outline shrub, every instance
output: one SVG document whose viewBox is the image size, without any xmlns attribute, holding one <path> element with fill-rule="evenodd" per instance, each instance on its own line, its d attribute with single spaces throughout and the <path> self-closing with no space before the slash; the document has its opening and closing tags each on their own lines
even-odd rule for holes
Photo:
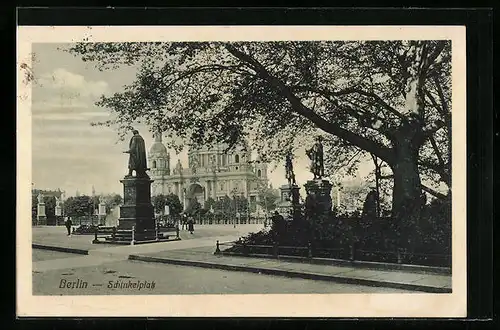
<svg viewBox="0 0 500 330">
<path fill-rule="evenodd" d="M 323 219 L 319 219 L 313 224 L 299 218 L 287 224 L 284 232 L 279 239 L 279 246 L 287 246 L 306 247 L 311 242 L 315 257 L 338 258 L 346 259 L 350 257 L 351 246 L 355 246 L 356 253 L 355 258 L 359 260 L 387 262 L 397 262 L 397 242 L 402 239 L 407 240 L 412 239 L 415 243 L 412 251 L 402 255 L 403 262 L 407 263 L 427 265 L 450 266 L 451 262 L 451 204 L 447 202 L 434 201 L 423 208 L 420 220 L 410 237 L 401 237 L 401 230 L 391 217 L 375 218 L 370 216 L 360 217 L 358 211 L 351 214 L 332 214 Z M 272 245 L 275 240 L 276 234 L 273 230 L 263 230 L 241 238 L 241 242 L 247 245 Z M 287 249 L 280 251 L 280 254 L 297 255 L 304 256 L 304 249 Z M 245 251 L 252 253 L 269 253 L 268 249 L 249 248 Z M 241 252 L 242 246 L 235 246 L 227 251 Z"/>
</svg>

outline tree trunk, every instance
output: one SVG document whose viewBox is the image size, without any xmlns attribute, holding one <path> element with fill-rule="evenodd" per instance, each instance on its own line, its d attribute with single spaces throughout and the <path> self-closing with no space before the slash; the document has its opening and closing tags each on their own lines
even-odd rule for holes
<svg viewBox="0 0 500 330">
<path fill-rule="evenodd" d="M 403 131 L 398 137 L 394 144 L 395 160 L 391 167 L 394 175 L 394 179 L 392 211 L 397 239 L 396 242 L 397 246 L 401 248 L 413 250 L 418 239 L 417 234 L 421 208 L 421 181 L 418 168 L 418 148 L 412 142 L 411 132 Z"/>
</svg>

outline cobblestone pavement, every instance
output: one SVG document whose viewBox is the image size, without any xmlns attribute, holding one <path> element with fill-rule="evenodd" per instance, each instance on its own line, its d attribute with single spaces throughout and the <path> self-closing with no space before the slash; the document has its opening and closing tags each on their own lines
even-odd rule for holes
<svg viewBox="0 0 500 330">
<path fill-rule="evenodd" d="M 277 294 L 294 293 L 403 293 L 412 291 L 331 283 L 327 282 L 287 278 L 265 275 L 181 266 L 147 263 L 136 261 L 122 260 L 98 264 L 89 266 L 66 264 L 67 268 L 48 270 L 42 272 L 33 270 L 33 294 L 38 295 L 149 295 L 182 294 L 254 294 L 273 293 Z M 136 288 L 126 288 L 122 286 L 135 284 Z M 90 256 L 82 256 L 81 258 L 93 258 Z"/>
</svg>

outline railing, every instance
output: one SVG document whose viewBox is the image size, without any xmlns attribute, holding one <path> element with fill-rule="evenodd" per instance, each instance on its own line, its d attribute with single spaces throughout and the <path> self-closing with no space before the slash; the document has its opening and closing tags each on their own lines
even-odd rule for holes
<svg viewBox="0 0 500 330">
<path fill-rule="evenodd" d="M 96 227 L 94 231 L 94 241 L 93 239 L 92 243 L 97 243 L 99 242 L 99 238 L 104 238 L 109 237 L 109 234 L 111 234 L 112 239 L 115 239 L 116 235 L 117 229 L 116 227 Z"/>
<path fill-rule="evenodd" d="M 306 246 L 284 246 L 276 244 L 271 245 L 255 244 L 247 244 L 241 240 L 221 243 L 217 240 L 216 245 L 216 249 L 214 254 L 219 254 L 223 253 L 220 249 L 221 246 L 241 246 L 243 255 L 250 255 L 249 248 L 257 248 L 266 249 L 272 252 L 267 254 L 276 257 L 282 256 L 289 257 L 298 257 L 293 255 L 284 253 L 279 253 L 285 250 L 305 251 L 306 258 L 318 258 L 321 253 L 318 252 L 339 252 L 341 253 L 346 251 L 346 248 L 313 248 L 311 242 Z M 385 257 L 392 256 L 396 259 L 396 264 L 403 264 L 404 259 L 409 259 L 417 257 L 430 258 L 438 258 L 444 261 L 445 264 L 451 264 L 451 255 L 447 254 L 425 253 L 421 253 L 407 252 L 401 249 L 396 249 L 396 251 L 386 251 L 356 249 L 355 244 L 348 245 L 348 253 L 343 255 L 348 255 L 348 258 L 337 258 L 352 261 L 363 261 L 367 255 L 371 255 L 378 254 Z"/>
<path fill-rule="evenodd" d="M 171 232 L 175 231 L 177 240 L 180 236 L 180 232 L 178 227 L 160 227 L 158 223 L 154 229 L 145 229 L 138 232 L 136 229 L 136 226 L 132 226 L 131 231 L 131 240 L 130 244 L 134 246 L 137 242 L 137 237 L 139 233 L 139 235 L 150 234 L 154 234 L 154 241 L 160 241 L 161 235 L 159 234 L 164 233 Z M 107 238 L 111 234 L 112 241 L 116 239 L 116 235 L 118 231 L 117 227 L 96 227 L 94 231 L 94 238 L 93 243 L 100 243 L 99 238 Z"/>
</svg>

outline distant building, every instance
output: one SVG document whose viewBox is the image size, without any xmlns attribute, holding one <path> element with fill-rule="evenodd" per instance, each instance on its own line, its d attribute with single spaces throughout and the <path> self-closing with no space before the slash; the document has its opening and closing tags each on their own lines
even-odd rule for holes
<svg viewBox="0 0 500 330">
<path fill-rule="evenodd" d="M 148 164 L 151 179 L 155 181 L 152 184 L 152 195 L 166 195 L 172 193 L 178 196 L 185 208 L 190 200 L 195 197 L 202 206 L 208 198 L 220 199 L 227 195 L 232 198 L 234 196 L 243 196 L 247 198 L 250 204 L 250 209 L 258 213 L 264 213 L 257 203 L 261 191 L 268 186 L 267 164 L 262 162 L 258 159 L 252 162 L 250 148 L 245 148 L 241 145 L 234 147 L 231 151 L 225 152 L 226 145 L 220 144 L 212 148 L 204 147 L 188 150 L 188 163 L 186 167 L 179 161 L 173 167 L 170 163 L 170 155 L 162 140 L 161 134 L 155 134 L 155 139 L 149 151 Z"/>
</svg>

